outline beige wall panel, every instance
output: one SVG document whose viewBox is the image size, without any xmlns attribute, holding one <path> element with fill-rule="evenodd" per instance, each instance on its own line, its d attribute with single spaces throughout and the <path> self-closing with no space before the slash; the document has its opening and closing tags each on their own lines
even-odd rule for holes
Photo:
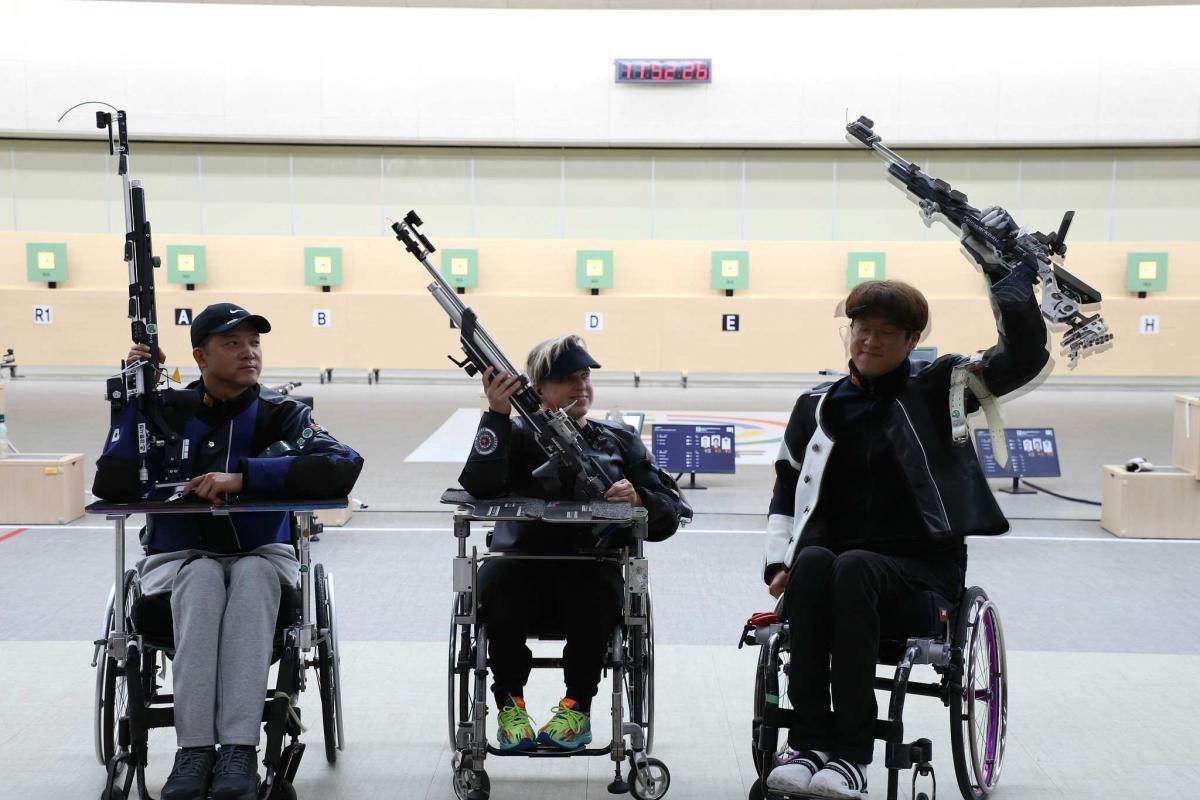
<svg viewBox="0 0 1200 800">
<path fill-rule="evenodd" d="M 742 153 L 726 151 L 706 151 L 702 152 L 661 152 L 655 155 L 654 238 L 660 240 L 741 239 Z"/>
<path fill-rule="evenodd" d="M 382 235 L 381 182 L 381 164 L 379 155 L 363 148 L 300 148 L 292 151 L 295 228 L 296 235 L 351 236 Z"/>
<path fill-rule="evenodd" d="M 562 151 L 521 151 L 475 150 L 476 235 L 483 237 L 522 238 L 556 238 L 562 235 L 561 201 L 562 189 Z"/>
<path fill-rule="evenodd" d="M 15 231 L 15 225 L 13 197 L 14 196 L 13 183 L 14 176 L 13 163 L 15 158 L 11 142 L 0 142 L 0 231 Z"/>
<path fill-rule="evenodd" d="M 839 154 L 837 161 L 836 200 L 833 238 L 839 240 L 875 240 L 920 241 L 926 239 L 926 228 L 917 216 L 917 206 L 889 182 L 884 163 L 866 154 L 847 154 Z M 923 154 L 918 151 L 904 154 L 918 163 L 923 162 Z"/>
<path fill-rule="evenodd" d="M 427 224 L 425 231 L 431 237 L 472 236 L 471 151 L 467 149 L 440 149 L 404 148 L 387 150 L 384 155 L 383 207 L 385 216 L 400 220 L 410 210 L 415 209 Z"/>
<path fill-rule="evenodd" d="M 157 246 L 157 238 L 163 234 L 198 234 L 202 232 L 203 214 L 201 203 L 201 189 L 200 160 L 196 152 L 179 145 L 145 145 L 137 144 L 130 155 L 131 175 L 142 182 L 145 192 L 147 211 Z M 123 213 L 123 200 L 118 192 L 112 199 L 112 204 Z M 114 223 L 114 231 L 119 224 Z"/>
<path fill-rule="evenodd" d="M 846 249 L 883 249 L 888 253 L 890 275 L 918 284 L 930 297 L 933 324 L 928 343 L 947 351 L 969 352 L 995 343 L 994 324 L 979 272 L 964 261 L 954 242 L 755 243 L 751 248 L 751 290 L 728 298 L 708 287 L 709 251 L 735 242 L 610 242 L 618 264 L 650 265 L 646 268 L 618 270 L 615 290 L 595 297 L 574 288 L 573 253 L 584 241 L 434 240 L 440 246 L 476 246 L 481 251 L 481 287 L 463 297 L 510 355 L 520 359 L 534 342 L 562 332 L 583 330 L 586 312 L 605 313 L 605 329 L 590 336 L 606 369 L 680 370 L 727 372 L 811 372 L 844 362 L 834 309 L 845 293 Z M 191 363 L 186 328 L 171 324 L 172 310 L 230 299 L 270 318 L 275 328 L 265 341 L 267 367 L 357 369 L 442 368 L 457 339 L 426 290 L 427 275 L 397 243 L 381 237 L 344 239 L 346 287 L 326 294 L 302 285 L 302 248 L 320 241 L 304 237 L 225 237 L 199 237 L 209 248 L 211 286 L 194 292 L 160 283 L 159 309 L 163 317 L 162 343 L 175 365 Z M 1103 312 L 1118 338 L 1112 351 L 1082 361 L 1076 375 L 1200 375 L 1200 266 L 1200 245 L 1140 242 L 1115 245 L 1085 243 L 1073 252 L 1069 266 L 1107 295 Z M 0 234 L 0 344 L 15 346 L 26 365 L 115 365 L 129 344 L 119 234 L 75 234 L 63 237 L 78 257 L 70 285 L 56 290 L 24 282 L 23 233 Z M 1123 292 L 1125 249 L 1168 249 L 1177 267 L 1169 295 L 1139 299 Z M 1141 315 L 1160 315 L 1162 333 L 1152 336 L 1138 334 Z M 33 325 L 33 305 L 48 304 L 54 308 L 54 325 Z M 722 333 L 719 322 L 723 313 L 740 313 L 742 330 L 737 334 Z M 333 327 L 319 330 L 311 325 L 313 309 L 328 310 Z M 1061 358 L 1057 374 L 1068 374 Z"/>
<path fill-rule="evenodd" d="M 570 239 L 628 240 L 648 239 L 651 235 L 651 156 L 628 152 L 608 153 L 601 151 L 573 151 L 568 154 L 565 166 L 564 221 L 564 237 Z"/>
<path fill-rule="evenodd" d="M 972 205 L 978 208 L 1001 206 L 1018 216 L 1023 206 L 1023 193 L 1019 187 L 1019 154 L 1009 151 L 951 151 L 916 152 L 910 157 L 928 173 L 951 184 L 954 189 L 964 192 Z M 932 229 L 927 238 L 934 241 L 938 237 Z M 1017 218 L 1023 223 L 1023 214 Z"/>
<path fill-rule="evenodd" d="M 1174 151 L 1147 151 L 1122 154 L 1117 169 L 1113 239 L 1118 241 L 1136 239 L 1174 241 L 1200 239 L 1200 149 Z"/>
<path fill-rule="evenodd" d="M 205 146 L 200 151 L 202 160 L 204 211 L 204 231 L 211 234 L 285 235 L 292 232 L 291 188 L 289 184 L 288 154 L 272 148 L 256 147 Z"/>
<path fill-rule="evenodd" d="M 123 211 L 120 202 L 120 181 L 116 173 L 116 164 L 101 143 L 21 141 L 13 143 L 15 162 L 14 192 L 19 199 L 16 217 L 16 230 L 27 231 L 68 230 L 94 232 L 123 229 Z"/>
<path fill-rule="evenodd" d="M 828 240 L 833 233 L 833 152 L 814 153 L 774 151 L 765 153 L 746 153 L 745 238 L 755 240 Z"/>
<path fill-rule="evenodd" d="M 1067 240 L 1069 251 L 1081 242 L 1107 242 L 1111 239 L 1112 166 L 1116 152 L 1107 150 L 1063 151 L 1063 150 L 1026 152 L 1021 154 L 1022 176 L 1018 221 L 1032 230 L 1049 232 L 1057 229 L 1065 212 L 1072 209 L 1076 212 Z"/>
</svg>

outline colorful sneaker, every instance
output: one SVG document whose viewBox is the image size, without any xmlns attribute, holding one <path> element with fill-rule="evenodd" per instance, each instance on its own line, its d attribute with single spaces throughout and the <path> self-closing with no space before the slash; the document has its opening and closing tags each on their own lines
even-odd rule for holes
<svg viewBox="0 0 1200 800">
<path fill-rule="evenodd" d="M 500 711 L 498 717 L 497 739 L 499 748 L 503 750 L 528 750 L 536 748 L 535 735 L 532 722 L 526 710 L 523 698 L 510 696 L 508 701 Z"/>
<path fill-rule="evenodd" d="M 592 742 L 590 726 L 590 714 L 578 710 L 578 703 L 570 698 L 564 698 L 552 710 L 554 716 L 539 731 L 537 740 L 539 744 L 551 745 L 568 750 L 578 749 Z"/>
</svg>

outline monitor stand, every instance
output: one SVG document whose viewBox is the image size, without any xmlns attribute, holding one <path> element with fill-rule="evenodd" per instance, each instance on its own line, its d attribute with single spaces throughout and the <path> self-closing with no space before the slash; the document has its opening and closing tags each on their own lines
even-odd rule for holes
<svg viewBox="0 0 1200 800">
<path fill-rule="evenodd" d="M 684 473 L 680 472 L 675 478 L 677 484 L 684 474 L 688 474 L 690 477 L 689 484 L 680 487 L 690 490 L 705 490 L 709 487 L 701 486 L 696 483 L 696 472 Z"/>
<path fill-rule="evenodd" d="M 1001 487 L 998 491 L 1015 495 L 1020 494 L 1035 494 L 1038 492 L 1033 489 L 1021 486 L 1021 480 L 1020 476 L 1014 476 L 1012 479 L 1012 487 Z"/>
</svg>

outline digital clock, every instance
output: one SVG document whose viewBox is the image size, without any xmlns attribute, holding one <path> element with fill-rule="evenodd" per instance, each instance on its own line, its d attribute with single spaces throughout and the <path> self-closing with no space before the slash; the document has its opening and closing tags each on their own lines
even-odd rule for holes
<svg viewBox="0 0 1200 800">
<path fill-rule="evenodd" d="M 615 82 L 648 83 L 662 84 L 671 83 L 710 83 L 712 79 L 712 59 L 615 59 Z"/>
</svg>

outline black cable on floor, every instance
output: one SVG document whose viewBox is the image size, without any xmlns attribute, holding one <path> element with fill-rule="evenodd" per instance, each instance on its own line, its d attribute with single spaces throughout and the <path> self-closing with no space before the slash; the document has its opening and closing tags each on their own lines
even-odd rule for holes
<svg viewBox="0 0 1200 800">
<path fill-rule="evenodd" d="M 1102 502 L 1073 497 L 1057 493 L 1034 484 L 1022 478 L 1020 481 L 1031 488 L 1037 491 L 1062 499 L 1069 501 L 1096 506 L 1101 506 Z"/>
</svg>

